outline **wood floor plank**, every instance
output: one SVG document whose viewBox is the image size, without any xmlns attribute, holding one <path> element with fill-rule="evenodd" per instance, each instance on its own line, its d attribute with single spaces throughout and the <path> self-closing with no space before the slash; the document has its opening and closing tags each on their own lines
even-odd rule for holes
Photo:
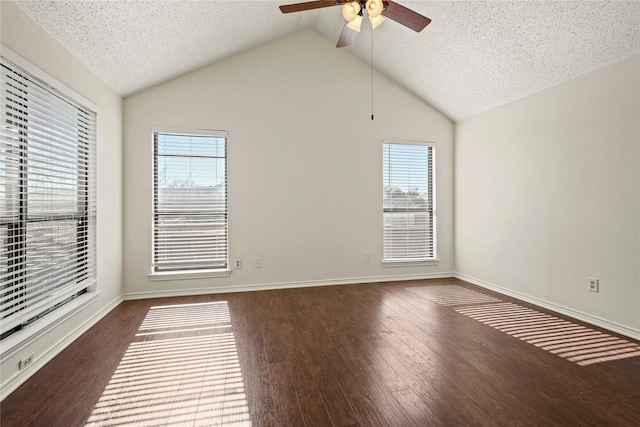
<svg viewBox="0 0 640 427">
<path fill-rule="evenodd" d="M 260 320 L 256 317 L 260 314 L 256 309 L 258 302 L 256 298 L 256 293 L 249 293 L 246 298 L 231 298 L 230 305 L 233 328 L 235 333 L 240 363 L 243 368 L 243 376 L 249 409 L 251 415 L 270 414 L 274 412 L 273 400 L 268 391 L 268 363 L 266 359 L 266 355 L 262 329 L 254 327 Z M 272 419 L 272 414 L 264 417 L 256 417 L 265 421 Z M 241 315 L 235 313 L 243 313 Z"/>
<path fill-rule="evenodd" d="M 274 414 L 277 421 L 278 425 L 295 426 L 304 426 L 304 420 L 294 385 L 291 377 L 289 368 L 285 362 L 270 363 L 268 368 L 270 380 L 268 386 L 274 401 Z"/>
<path fill-rule="evenodd" d="M 306 358 L 305 365 L 307 369 L 313 376 L 315 380 L 317 388 L 331 420 L 331 425 L 338 427 L 359 426 L 358 421 L 348 400 L 344 394 L 339 381 L 327 360 L 327 356 L 322 348 L 318 348 L 306 353 Z M 318 342 L 319 346 L 321 347 L 322 343 Z"/>
</svg>

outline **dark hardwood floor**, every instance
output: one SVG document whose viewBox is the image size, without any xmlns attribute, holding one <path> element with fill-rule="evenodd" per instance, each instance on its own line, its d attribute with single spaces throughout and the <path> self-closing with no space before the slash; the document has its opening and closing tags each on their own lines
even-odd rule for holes
<svg viewBox="0 0 640 427">
<path fill-rule="evenodd" d="M 640 426 L 640 356 L 631 356 L 640 343 L 599 329 L 455 279 L 351 285 L 131 301 L 124 302 L 73 343 L 1 403 L 1 426 L 123 426 L 127 425 L 294 426 Z M 450 306 L 427 292 L 424 296 L 406 289 L 426 286 L 459 292 L 459 286 L 528 309 L 512 327 L 501 318 L 494 321 L 491 313 L 507 310 L 490 300 L 454 301 Z M 580 355 L 603 342 L 615 342 L 614 350 L 594 352 L 588 365 L 579 365 Z M 469 307 L 485 307 L 488 314 L 474 310 L 469 318 Z M 594 343 L 583 343 L 580 336 L 595 336 Z M 568 348 L 567 356 L 558 355 L 558 347 Z M 542 321 L 536 313 L 551 314 Z"/>
</svg>

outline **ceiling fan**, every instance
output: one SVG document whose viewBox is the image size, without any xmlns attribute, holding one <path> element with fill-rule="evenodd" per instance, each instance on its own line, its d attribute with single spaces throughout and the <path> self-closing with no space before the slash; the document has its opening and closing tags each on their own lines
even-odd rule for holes
<svg viewBox="0 0 640 427">
<path fill-rule="evenodd" d="M 432 20 L 391 0 L 317 0 L 306 2 L 280 6 L 281 13 L 288 13 L 342 5 L 342 13 L 346 22 L 338 41 L 336 47 L 350 46 L 357 31 L 359 33 L 363 15 L 365 10 L 374 29 L 384 21 L 385 17 L 397 22 L 417 32 L 419 32 L 427 26 Z"/>
</svg>

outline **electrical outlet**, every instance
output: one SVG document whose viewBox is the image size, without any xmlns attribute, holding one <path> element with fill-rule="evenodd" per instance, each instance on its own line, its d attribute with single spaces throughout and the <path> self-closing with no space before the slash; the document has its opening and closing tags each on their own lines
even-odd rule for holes
<svg viewBox="0 0 640 427">
<path fill-rule="evenodd" d="M 34 355 L 35 354 L 31 353 L 19 361 L 19 370 L 23 370 L 25 369 L 33 363 L 34 359 Z"/>
<path fill-rule="evenodd" d="M 599 291 L 599 279 L 595 278 L 587 278 L 588 280 L 588 290 L 591 292 L 598 293 Z"/>
<path fill-rule="evenodd" d="M 371 260 L 371 253 L 369 252 L 365 252 L 364 255 L 364 261 L 366 262 L 370 262 Z"/>
<path fill-rule="evenodd" d="M 234 268 L 237 269 L 241 269 L 242 267 L 242 259 L 240 258 L 234 260 Z"/>
</svg>

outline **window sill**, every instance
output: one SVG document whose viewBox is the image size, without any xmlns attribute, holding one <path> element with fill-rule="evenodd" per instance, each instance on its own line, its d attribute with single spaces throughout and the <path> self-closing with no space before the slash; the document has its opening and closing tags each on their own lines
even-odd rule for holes
<svg viewBox="0 0 640 427">
<path fill-rule="evenodd" d="M 227 269 L 216 269 L 214 270 L 188 270 L 178 271 L 156 272 L 151 272 L 148 276 L 151 281 L 157 281 L 181 279 L 181 280 L 209 278 L 228 277 L 231 275 L 231 270 Z"/>
<path fill-rule="evenodd" d="M 34 340 L 55 326 L 87 306 L 97 300 L 99 292 L 89 292 L 76 298 L 34 322 L 24 329 L 14 333 L 2 341 L 0 349 L 1 359 L 3 360 L 15 353 Z"/>
<path fill-rule="evenodd" d="M 386 268 L 387 267 L 399 267 L 422 266 L 426 266 L 437 265 L 440 260 L 436 258 L 431 259 L 426 259 L 404 260 L 384 260 L 381 262 L 381 266 Z"/>
</svg>

